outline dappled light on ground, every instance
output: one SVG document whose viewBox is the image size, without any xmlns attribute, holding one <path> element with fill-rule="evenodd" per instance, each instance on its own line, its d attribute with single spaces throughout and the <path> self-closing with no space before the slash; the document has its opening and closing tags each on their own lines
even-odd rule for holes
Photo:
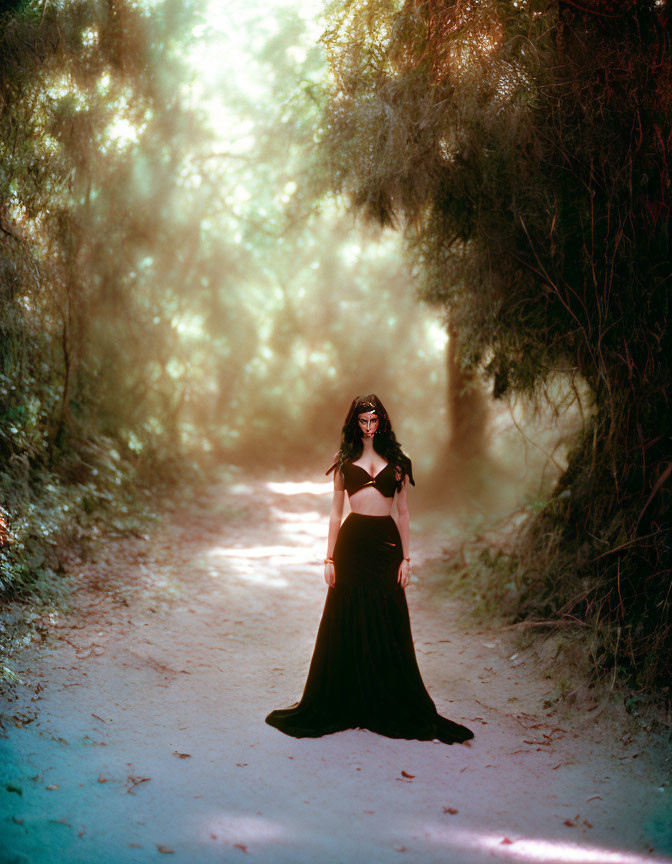
<svg viewBox="0 0 672 864">
<path fill-rule="evenodd" d="M 297 482 L 287 482 L 270 482 L 266 483 L 266 487 L 271 491 L 277 494 L 288 495 L 308 494 L 321 495 L 329 494 L 333 488 L 333 482 L 324 482 L 318 483 L 309 481 Z"/>
<path fill-rule="evenodd" d="M 255 559 L 267 559 L 273 564 L 298 563 L 314 560 L 314 556 L 310 550 L 299 550 L 291 546 L 269 545 L 270 546 L 261 545 L 244 548 L 228 547 L 216 547 L 210 551 L 210 555 L 234 559 L 250 560 Z"/>
<path fill-rule="evenodd" d="M 211 840 L 230 844 L 244 852 L 248 851 L 244 844 L 253 843 L 256 848 L 261 844 L 266 844 L 281 840 L 286 840 L 290 833 L 286 827 L 280 823 L 266 818 L 259 814 L 255 815 L 228 813 L 222 813 L 211 816 L 204 825 Z"/>
<path fill-rule="evenodd" d="M 210 575 L 215 578 L 229 578 L 234 574 L 246 581 L 266 584 L 273 587 L 283 588 L 289 586 L 281 571 L 289 566 L 293 567 L 315 561 L 315 553 L 309 549 L 298 549 L 292 546 L 272 545 L 257 545 L 246 547 L 215 547 L 208 553 L 210 557 L 221 560 L 224 566 L 210 569 Z"/>
<path fill-rule="evenodd" d="M 487 851 L 494 860 L 530 862 L 537 862 L 545 864 L 644 864 L 644 862 L 663 864 L 670 864 L 671 859 L 658 857 L 558 840 L 530 837 L 515 838 L 503 833 L 489 833 L 472 830 L 449 829 L 443 826 L 425 827 L 426 835 L 434 841 L 455 849 Z"/>
<path fill-rule="evenodd" d="M 216 562 L 216 566 L 210 568 L 210 573 L 215 579 L 235 575 L 246 581 L 285 589 L 298 572 L 318 567 L 324 555 L 327 535 L 327 524 L 323 513 L 309 509 L 290 510 L 282 506 L 269 507 L 270 522 L 265 523 L 263 537 L 266 542 L 260 544 L 258 531 L 252 537 L 241 533 L 233 545 L 216 545 L 208 551 L 208 557 Z M 301 487 L 304 493 L 307 487 L 318 487 L 325 484 L 305 483 L 266 483 L 268 487 L 274 486 L 283 488 L 281 494 L 295 495 L 294 491 L 286 491 L 287 487 Z M 289 499 L 281 499 L 281 505 Z"/>
<path fill-rule="evenodd" d="M 271 515 L 278 524 L 278 530 L 294 542 L 301 542 L 302 536 L 313 538 L 320 548 L 315 547 L 317 552 L 326 544 L 327 532 L 327 524 L 323 515 L 317 512 L 296 513 L 288 512 L 275 508 L 271 508 Z"/>
</svg>

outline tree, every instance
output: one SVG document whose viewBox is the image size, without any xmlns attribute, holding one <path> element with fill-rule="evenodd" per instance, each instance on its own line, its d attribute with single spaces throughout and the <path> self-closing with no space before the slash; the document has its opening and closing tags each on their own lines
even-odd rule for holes
<svg viewBox="0 0 672 864">
<path fill-rule="evenodd" d="M 3 464 L 0 480 L 16 541 L 11 557 L 0 555 L 0 593 L 29 592 L 37 579 L 54 577 L 56 539 L 74 514 L 125 506 L 125 492 L 134 485 L 138 449 L 153 450 L 172 420 L 161 396 L 173 397 L 174 385 L 156 387 L 158 360 L 171 342 L 173 327 L 157 317 L 157 284 L 150 272 L 151 253 L 177 230 L 170 210 L 190 115 L 179 97 L 179 44 L 193 11 L 169 0 L 149 11 L 124 0 L 88 3 L 75 0 L 45 4 L 28 1 L 7 5 L 0 15 L 0 295 L 2 302 L 0 357 L 0 452 Z M 169 307 L 171 291 L 160 287 Z"/>
<path fill-rule="evenodd" d="M 670 433 L 670 162 L 672 134 L 672 65 L 669 29 L 670 3 L 600 0 L 512 3 L 502 0 L 460 2 L 371 0 L 362 4 L 336 3 L 330 8 L 332 25 L 324 37 L 330 56 L 333 82 L 324 145 L 333 168 L 334 187 L 348 193 L 356 208 L 382 224 L 404 224 L 424 297 L 444 307 L 459 336 L 460 363 L 466 369 L 479 369 L 492 381 L 495 398 L 509 391 L 536 397 L 558 374 L 584 380 L 590 393 L 590 417 L 549 502 L 529 523 L 516 558 L 520 614 L 573 618 L 603 629 L 602 663 L 626 665 L 641 686 L 670 679 L 672 659 L 670 514 L 672 461 Z"/>
</svg>

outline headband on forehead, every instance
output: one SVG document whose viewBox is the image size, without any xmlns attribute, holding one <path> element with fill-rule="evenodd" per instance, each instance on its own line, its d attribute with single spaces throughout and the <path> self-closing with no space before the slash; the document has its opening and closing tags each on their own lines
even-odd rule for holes
<svg viewBox="0 0 672 864">
<path fill-rule="evenodd" d="M 357 414 L 366 412 L 371 411 L 377 411 L 374 405 L 368 402 L 359 405 L 357 409 Z"/>
</svg>

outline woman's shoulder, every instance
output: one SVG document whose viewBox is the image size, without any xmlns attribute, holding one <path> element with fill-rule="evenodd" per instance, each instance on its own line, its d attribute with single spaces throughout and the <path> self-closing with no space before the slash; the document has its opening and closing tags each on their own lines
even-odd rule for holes
<svg viewBox="0 0 672 864">
<path fill-rule="evenodd" d="M 347 459 L 339 463 L 339 453 L 337 452 L 332 458 L 332 463 L 325 473 L 327 476 L 333 471 L 337 469 L 342 473 L 345 467 L 351 460 Z"/>
</svg>

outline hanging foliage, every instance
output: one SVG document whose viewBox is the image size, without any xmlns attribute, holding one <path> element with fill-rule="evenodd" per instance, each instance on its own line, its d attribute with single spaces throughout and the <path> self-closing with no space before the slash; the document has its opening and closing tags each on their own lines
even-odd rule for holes
<svg viewBox="0 0 672 864">
<path fill-rule="evenodd" d="M 379 223 L 403 225 L 424 297 L 442 306 L 458 334 L 462 365 L 479 369 L 492 380 L 495 398 L 509 392 L 537 396 L 553 376 L 564 375 L 588 385 L 591 412 L 549 503 L 528 522 L 516 553 L 517 615 L 573 619 L 603 631 L 599 663 L 627 667 L 638 686 L 669 681 L 672 673 L 671 563 L 672 451 L 670 397 L 670 162 L 672 155 L 672 63 L 669 2 L 570 2 L 466 0 L 372 0 L 363 3 L 337 2 L 330 7 L 331 27 L 323 37 L 330 56 L 332 85 L 324 142 L 335 188 L 348 195 L 354 207 Z"/>
</svg>

